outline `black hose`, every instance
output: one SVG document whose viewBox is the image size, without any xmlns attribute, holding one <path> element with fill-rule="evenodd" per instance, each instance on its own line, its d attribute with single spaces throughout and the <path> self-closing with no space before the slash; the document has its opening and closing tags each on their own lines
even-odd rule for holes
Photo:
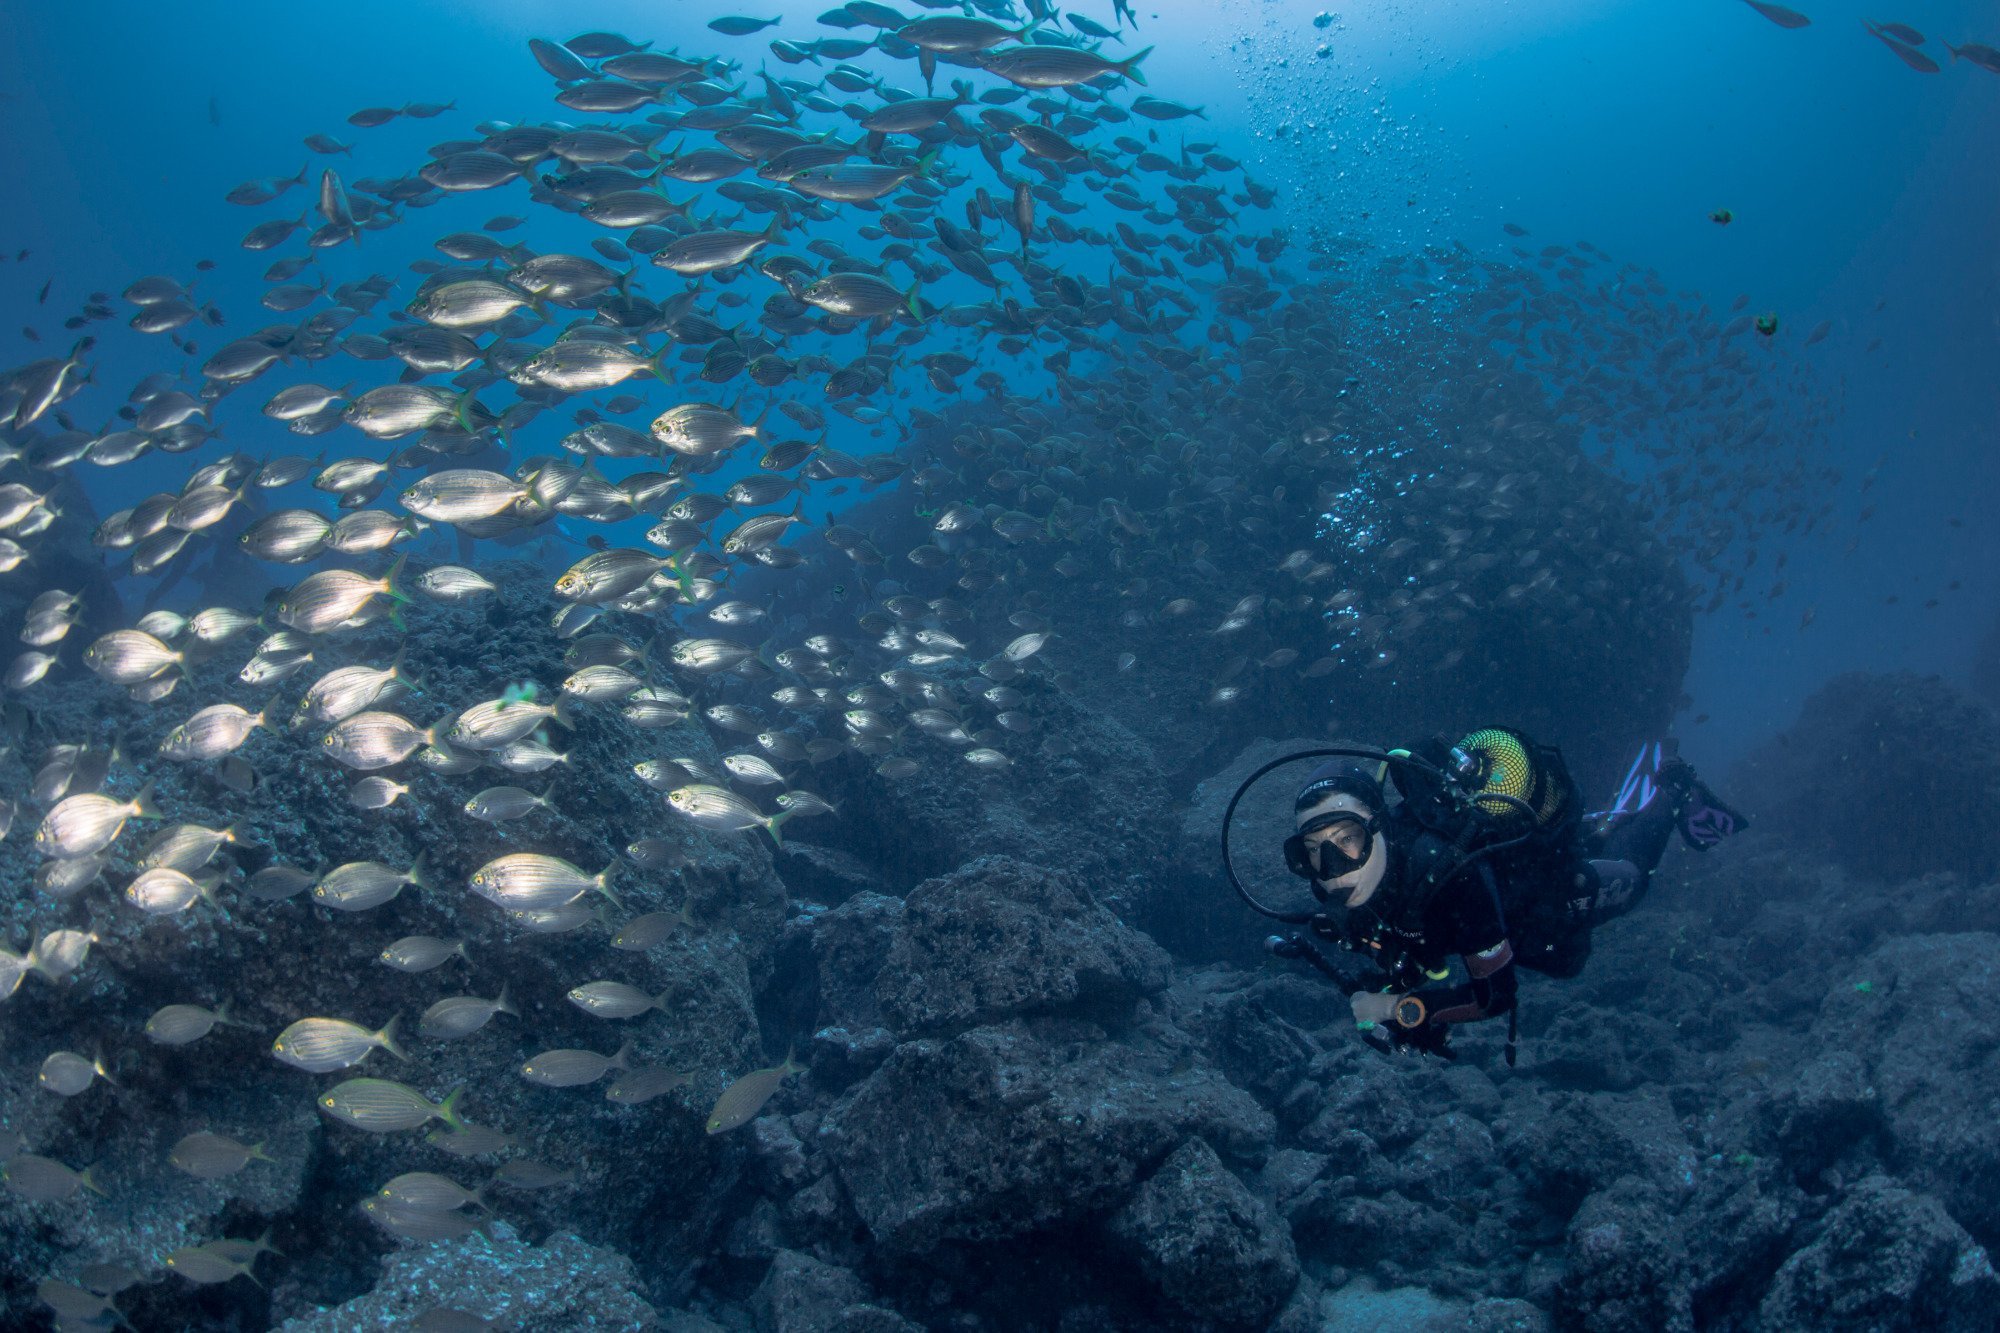
<svg viewBox="0 0 2000 1333">
<path fill-rule="evenodd" d="M 1230 850 L 1230 831 L 1235 810 L 1249 788 L 1270 771 L 1301 759 L 1324 757 L 1357 757 L 1384 763 L 1392 767 L 1403 766 L 1419 769 L 1434 777 L 1444 779 L 1449 776 L 1433 765 L 1407 754 L 1398 754 L 1372 747 L 1347 746 L 1319 748 L 1290 753 L 1259 767 L 1241 783 L 1226 807 L 1220 831 L 1221 850 L 1226 876 L 1239 896 L 1250 909 L 1268 918 L 1290 925 L 1309 924 L 1316 912 L 1282 912 L 1264 905 L 1253 896 L 1234 871 Z"/>
<path fill-rule="evenodd" d="M 1344 995 L 1352 995 L 1361 985 L 1340 971 L 1326 955 L 1304 936 L 1295 934 L 1288 936 L 1269 936 L 1265 942 L 1266 951 L 1275 957 L 1286 959 L 1303 959 L 1335 984 Z"/>
<path fill-rule="evenodd" d="M 1347 746 L 1309 749 L 1288 754 L 1257 768 L 1241 783 L 1225 809 L 1220 831 L 1221 853 L 1227 878 L 1241 899 L 1254 912 L 1287 925 L 1308 925 L 1316 912 L 1282 912 L 1258 902 L 1236 874 L 1230 852 L 1230 833 L 1236 808 L 1251 787 L 1268 772 L 1301 759 L 1325 757 L 1355 757 L 1378 761 L 1392 768 L 1403 767 L 1419 770 L 1434 778 L 1450 783 L 1452 777 L 1436 766 L 1405 752 L 1393 752 L 1371 747 Z M 1517 808 L 1528 819 L 1529 830 L 1513 838 L 1483 846 L 1462 856 L 1452 867 L 1453 875 L 1481 857 L 1521 844 L 1535 834 L 1535 811 L 1525 800 L 1495 792 L 1479 792 L 1472 798 L 1475 802 L 1498 801 Z"/>
</svg>

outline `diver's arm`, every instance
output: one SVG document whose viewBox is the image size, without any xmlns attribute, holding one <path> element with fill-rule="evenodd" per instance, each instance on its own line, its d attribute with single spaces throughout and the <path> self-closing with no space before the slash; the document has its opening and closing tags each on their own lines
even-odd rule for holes
<svg viewBox="0 0 2000 1333">
<path fill-rule="evenodd" d="M 1459 953 L 1469 977 L 1467 985 L 1423 987 L 1411 993 L 1395 1010 L 1392 1021 L 1404 1030 L 1478 1021 L 1507 1013 L 1516 1004 L 1517 982 L 1513 951 L 1499 903 L 1498 887 L 1490 869 L 1483 863 L 1476 868 L 1476 876 L 1453 881 L 1450 947 Z"/>
<path fill-rule="evenodd" d="M 1472 1022 L 1503 1015 L 1516 1005 L 1517 979 L 1511 944 L 1504 938 L 1490 948 L 1461 956 L 1471 980 L 1466 985 L 1423 987 L 1410 996 L 1422 1005 L 1421 1011 L 1409 1004 L 1400 1005 L 1394 1020 L 1399 1026 L 1409 1027 Z"/>
</svg>

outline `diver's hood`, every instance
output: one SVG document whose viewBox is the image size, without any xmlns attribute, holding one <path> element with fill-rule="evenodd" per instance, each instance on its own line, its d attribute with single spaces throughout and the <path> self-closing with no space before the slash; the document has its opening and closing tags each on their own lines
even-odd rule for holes
<svg viewBox="0 0 2000 1333">
<path fill-rule="evenodd" d="M 1375 895 L 1386 875 L 1388 860 L 1386 829 L 1379 829 L 1371 839 L 1370 854 L 1360 867 L 1329 880 L 1316 882 L 1316 887 L 1329 900 L 1338 889 L 1346 892 L 1345 906 L 1351 909 L 1364 905 Z M 1301 813 L 1315 817 L 1345 810 L 1381 822 L 1381 810 L 1351 792 L 1336 789 Z"/>
<path fill-rule="evenodd" d="M 1375 896 L 1386 876 L 1389 854 L 1388 847 L 1389 839 L 1379 832 L 1372 840 L 1372 846 L 1367 860 L 1358 868 L 1327 882 L 1328 888 L 1346 890 L 1345 905 L 1351 909 L 1363 906 Z"/>
</svg>

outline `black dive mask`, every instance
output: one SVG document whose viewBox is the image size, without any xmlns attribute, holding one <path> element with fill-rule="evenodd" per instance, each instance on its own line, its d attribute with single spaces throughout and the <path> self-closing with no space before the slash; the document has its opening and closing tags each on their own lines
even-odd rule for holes
<svg viewBox="0 0 2000 1333">
<path fill-rule="evenodd" d="M 1359 869 L 1367 862 L 1372 852 L 1374 836 L 1379 826 L 1379 816 L 1365 817 L 1354 811 L 1342 810 L 1320 815 L 1310 820 L 1284 842 L 1283 848 L 1288 870 L 1301 878 L 1314 881 L 1329 881 Z M 1313 847 L 1306 845 L 1307 836 L 1343 824 L 1351 825 L 1359 834 L 1359 850 L 1351 852 L 1341 847 L 1337 837 L 1329 836 Z"/>
</svg>

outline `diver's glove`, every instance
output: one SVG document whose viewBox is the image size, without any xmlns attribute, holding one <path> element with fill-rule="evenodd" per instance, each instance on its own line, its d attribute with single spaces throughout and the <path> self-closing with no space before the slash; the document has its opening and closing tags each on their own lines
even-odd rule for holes
<svg viewBox="0 0 2000 1333">
<path fill-rule="evenodd" d="M 1356 991 L 1350 998 L 1351 1011 L 1365 1041 L 1384 1053 L 1419 1051 L 1452 1060 L 1457 1054 L 1449 1048 L 1449 1025 L 1428 1023 L 1425 1003 L 1415 995 L 1386 992 Z"/>
<path fill-rule="evenodd" d="M 1358 991 L 1351 996 L 1351 1010 L 1356 1023 L 1362 1025 L 1382 1025 L 1394 1023 L 1395 1010 L 1402 997 L 1393 993 Z"/>
</svg>

